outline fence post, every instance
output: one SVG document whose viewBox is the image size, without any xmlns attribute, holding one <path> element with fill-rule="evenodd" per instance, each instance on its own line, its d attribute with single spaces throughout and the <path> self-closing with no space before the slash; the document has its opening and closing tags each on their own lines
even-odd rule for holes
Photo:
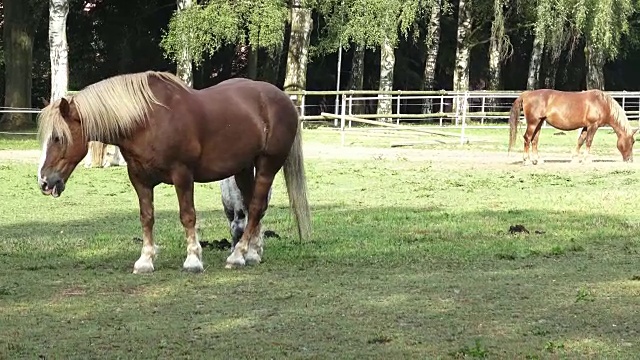
<svg viewBox="0 0 640 360">
<path fill-rule="evenodd" d="M 465 142 L 465 132 L 466 124 L 467 106 L 468 92 L 464 91 L 463 96 L 461 107 L 461 134 L 460 143 L 462 146 Z M 460 106 L 460 101 L 459 104 Z"/>
<path fill-rule="evenodd" d="M 396 105 L 396 115 L 399 115 L 400 113 L 401 109 L 401 93 L 399 92 L 397 96 Z M 399 125 L 400 123 L 400 117 L 398 116 L 396 119 L 396 124 Z"/>
<path fill-rule="evenodd" d="M 345 125 L 346 105 L 346 95 L 342 93 L 341 100 L 341 126 L 340 124 L 341 130 L 341 146 L 344 146 L 345 142 Z"/>
<path fill-rule="evenodd" d="M 305 98 L 306 100 L 305 92 L 303 92 L 303 94 L 301 95 L 300 112 L 303 119 L 305 115 Z"/>
<path fill-rule="evenodd" d="M 440 109 L 439 111 L 441 115 L 444 113 L 444 94 L 440 94 Z M 443 118 L 442 115 L 439 119 L 440 123 L 440 127 L 444 126 L 443 125 Z"/>
<path fill-rule="evenodd" d="M 485 116 L 486 108 L 485 109 L 486 101 L 486 97 L 484 93 L 482 94 L 481 107 L 481 111 L 483 114 L 481 118 L 481 125 L 484 125 Z"/>
</svg>

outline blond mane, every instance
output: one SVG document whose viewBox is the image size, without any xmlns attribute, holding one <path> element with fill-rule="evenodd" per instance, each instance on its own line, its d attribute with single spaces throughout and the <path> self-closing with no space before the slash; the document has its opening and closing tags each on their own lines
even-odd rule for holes
<svg viewBox="0 0 640 360">
<path fill-rule="evenodd" d="M 603 97 L 609 107 L 610 113 L 615 123 L 620 126 L 624 133 L 630 135 L 634 132 L 624 110 L 620 104 L 612 97 L 608 94 L 603 91 L 598 91 L 601 97 Z"/>
<path fill-rule="evenodd" d="M 153 76 L 186 90 L 191 90 L 183 81 L 173 74 L 166 72 L 147 71 L 145 72 L 119 75 L 105 79 L 90 85 L 78 92 L 66 97 L 67 101 L 73 102 L 78 113 L 84 134 L 87 138 L 109 143 L 121 136 L 125 135 L 138 126 L 144 125 L 148 118 L 148 114 L 153 103 L 163 106 L 150 89 L 149 78 Z M 58 99 L 44 108 L 38 116 L 38 136 L 41 142 L 45 141 L 52 136 L 57 136 L 62 143 L 71 142 L 71 133 L 59 110 L 61 100 Z"/>
</svg>

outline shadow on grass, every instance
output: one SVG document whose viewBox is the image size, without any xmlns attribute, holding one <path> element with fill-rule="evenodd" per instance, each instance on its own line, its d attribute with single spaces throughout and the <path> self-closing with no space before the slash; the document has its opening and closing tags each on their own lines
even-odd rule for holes
<svg viewBox="0 0 640 360">
<path fill-rule="evenodd" d="M 0 358 L 45 356 L 66 358 L 123 357 L 300 357 L 323 358 L 334 356 L 376 358 L 434 356 L 477 356 L 485 352 L 491 357 L 617 355 L 630 355 L 639 352 L 637 300 L 640 282 L 629 280 L 637 269 L 638 243 L 635 229 L 622 218 L 597 213 L 524 211 L 455 212 L 443 209 L 399 208 L 349 209 L 337 207 L 314 208 L 314 240 L 301 244 L 294 236 L 285 208 L 271 207 L 266 219 L 283 238 L 267 240 L 263 265 L 231 271 L 222 268 L 228 252 L 205 250 L 206 273 L 197 275 L 180 272 L 186 250 L 176 211 L 158 211 L 156 233 L 163 248 L 152 276 L 134 276 L 129 273 L 141 247 L 130 238 L 139 235 L 138 212 L 112 213 L 86 220 L 63 223 L 30 222 L 0 227 L 4 240 L 0 248 Z M 509 225 L 523 224 L 530 233 L 508 234 Z M 223 222 L 220 212 L 199 212 L 197 216 Z M 205 226 L 204 239 L 219 238 L 208 232 Z M 168 221 L 176 223 L 169 230 Z"/>
</svg>

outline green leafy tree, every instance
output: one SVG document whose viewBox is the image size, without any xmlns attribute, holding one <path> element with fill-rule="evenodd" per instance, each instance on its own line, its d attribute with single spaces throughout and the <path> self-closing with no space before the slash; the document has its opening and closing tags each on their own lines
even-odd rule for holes
<svg viewBox="0 0 640 360">
<path fill-rule="evenodd" d="M 284 0 L 266 0 L 262 1 L 250 0 L 211 0 L 204 4 L 195 4 L 190 7 L 175 13 L 169 23 L 168 30 L 160 43 L 167 56 L 174 61 L 178 60 L 180 55 L 185 51 L 191 58 L 196 66 L 201 65 L 206 56 L 213 56 L 223 45 L 247 43 L 252 49 L 252 58 L 256 63 L 257 49 L 262 48 L 272 51 L 276 51 L 282 47 L 285 27 L 288 15 L 288 9 Z"/>
</svg>

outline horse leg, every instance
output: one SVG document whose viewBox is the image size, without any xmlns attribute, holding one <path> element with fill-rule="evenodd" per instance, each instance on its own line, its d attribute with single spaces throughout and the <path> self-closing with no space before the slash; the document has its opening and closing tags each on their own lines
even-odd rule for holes
<svg viewBox="0 0 640 360">
<path fill-rule="evenodd" d="M 577 162 L 579 161 L 580 149 L 584 143 L 586 139 L 587 135 L 587 127 L 583 127 L 580 133 L 578 138 L 576 147 L 572 153 L 572 162 Z"/>
<path fill-rule="evenodd" d="M 232 253 L 227 259 L 227 268 L 232 268 L 247 264 L 260 263 L 263 252 L 263 243 L 261 227 L 260 223 L 267 209 L 267 200 L 275 175 L 279 168 L 276 164 L 268 163 L 268 158 L 260 158 L 256 164 L 257 173 L 254 180 L 253 194 L 248 205 L 248 212 L 247 224 L 243 235 Z"/>
<path fill-rule="evenodd" d="M 153 260 L 155 259 L 156 251 L 156 246 L 154 243 L 153 235 L 154 217 L 154 207 L 153 202 L 154 200 L 153 187 L 145 185 L 139 181 L 136 180 L 130 173 L 129 175 L 130 179 L 139 199 L 140 219 L 143 232 L 143 243 L 140 258 L 134 263 L 133 274 L 150 273 L 154 271 Z"/>
<path fill-rule="evenodd" d="M 592 162 L 592 159 L 590 155 L 591 146 L 593 141 L 594 136 L 599 126 L 595 125 L 591 125 L 587 128 L 586 143 L 585 152 L 583 162 L 587 163 L 588 162 Z"/>
<path fill-rule="evenodd" d="M 202 253 L 202 249 L 200 244 L 196 227 L 196 216 L 194 204 L 194 183 L 192 174 L 187 169 L 176 174 L 172 177 L 179 203 L 180 219 L 185 231 L 187 244 L 187 256 L 183 264 L 183 269 L 190 272 L 203 272 Z"/>
<path fill-rule="evenodd" d="M 530 165 L 531 163 L 531 158 L 530 153 L 531 143 L 535 130 L 538 125 L 539 124 L 528 124 L 527 128 L 523 136 L 524 140 L 523 166 L 524 165 Z"/>
<path fill-rule="evenodd" d="M 532 141 L 532 146 L 533 158 L 532 163 L 535 165 L 543 164 L 544 160 L 540 159 L 538 151 L 539 135 L 540 137 L 541 128 L 543 124 L 542 120 L 535 129 Z"/>
<path fill-rule="evenodd" d="M 234 178 L 236 185 L 240 191 L 245 212 L 244 213 L 243 225 L 241 233 L 238 228 L 233 235 L 232 253 L 227 260 L 227 268 L 238 266 L 244 266 L 246 262 L 245 263 L 244 255 L 236 252 L 237 246 L 242 240 L 244 237 L 244 233 L 246 229 L 247 219 L 247 210 L 249 207 L 253 194 L 255 185 L 254 172 L 254 167 L 252 166 L 234 175 Z M 232 222 L 236 220 L 237 214 L 234 212 L 230 218 L 230 226 L 232 226 Z M 234 233 L 233 229 L 232 227 L 232 233 Z"/>
</svg>

